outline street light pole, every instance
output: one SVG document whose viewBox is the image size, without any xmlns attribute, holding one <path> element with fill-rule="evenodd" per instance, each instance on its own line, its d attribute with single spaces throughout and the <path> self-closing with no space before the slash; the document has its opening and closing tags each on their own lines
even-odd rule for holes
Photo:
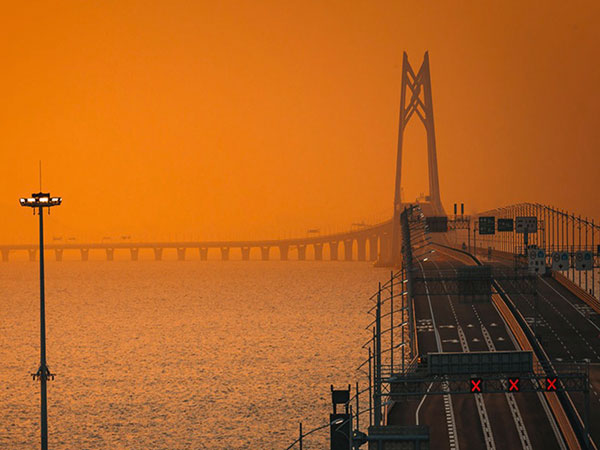
<svg viewBox="0 0 600 450">
<path fill-rule="evenodd" d="M 41 383 L 41 450 L 48 450 L 47 398 L 47 383 L 48 379 L 54 379 L 54 375 L 48 370 L 46 359 L 45 313 L 45 288 L 44 255 L 43 208 L 48 208 L 48 213 L 50 207 L 60 205 L 63 200 L 59 197 L 51 197 L 49 193 L 33 193 L 31 198 L 21 198 L 20 201 L 21 206 L 31 207 L 34 211 L 37 209 L 39 217 L 39 229 L 40 277 L 40 366 L 37 372 L 31 376 L 35 379 L 39 379 Z"/>
<path fill-rule="evenodd" d="M 46 358 L 45 314 L 45 284 L 44 261 L 43 214 L 43 206 L 38 206 L 39 224 L 39 250 L 40 272 L 40 367 L 37 375 L 41 382 L 41 446 L 42 450 L 47 450 L 48 446 L 47 404 L 47 380 L 50 373 L 47 367 Z"/>
</svg>

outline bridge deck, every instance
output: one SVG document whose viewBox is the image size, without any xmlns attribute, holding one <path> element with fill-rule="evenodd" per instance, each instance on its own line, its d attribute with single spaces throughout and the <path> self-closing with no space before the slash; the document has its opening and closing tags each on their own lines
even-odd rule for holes
<svg viewBox="0 0 600 450">
<path fill-rule="evenodd" d="M 537 326 L 543 348 L 552 360 L 563 361 L 581 361 L 586 359 L 590 361 L 590 411 L 591 437 L 594 442 L 600 442 L 600 350 L 597 346 L 600 342 L 600 316 L 579 298 L 553 278 L 549 277 L 541 277 L 538 286 L 538 322 Z M 533 325 L 536 316 L 535 303 L 532 295 L 519 294 L 510 296 L 521 313 Z M 491 263 L 500 268 L 504 268 L 507 272 L 511 270 L 514 263 L 501 258 L 495 258 Z M 579 413 L 583 418 L 583 399 L 580 393 L 570 394 Z"/>
<path fill-rule="evenodd" d="M 514 395 L 514 402 L 502 394 L 482 394 L 483 413 L 481 406 L 477 407 L 475 395 L 433 396 L 424 398 L 419 411 L 420 423 L 428 423 L 431 428 L 431 448 L 443 448 L 478 449 L 486 447 L 486 440 L 495 444 L 496 448 L 523 448 L 523 441 L 528 439 L 533 448 L 558 448 L 557 429 L 541 397 L 534 393 L 520 393 Z M 420 296 L 415 299 L 415 309 L 419 350 L 420 354 L 439 351 L 450 352 L 504 350 L 517 350 L 518 346 L 502 317 L 492 303 L 460 303 L 455 295 L 433 296 Z M 390 424 L 415 424 L 415 414 L 421 400 L 413 400 L 395 404 L 388 417 Z M 422 264 L 422 268 L 428 270 L 454 269 L 466 263 L 463 259 L 443 252 L 436 252 L 431 260 Z M 517 406 L 518 413 L 509 405 L 509 401 Z"/>
<path fill-rule="evenodd" d="M 271 259 L 271 248 L 277 248 L 279 260 L 288 260 L 289 251 L 296 252 L 298 261 L 307 259 L 307 248 L 311 248 L 314 260 L 322 260 L 327 257 L 331 260 L 342 259 L 343 253 L 343 260 L 374 261 L 380 258 L 389 259 L 391 236 L 391 221 L 386 221 L 368 227 L 326 235 L 321 235 L 283 239 L 253 240 L 187 241 L 158 241 L 154 242 L 126 241 L 113 242 L 109 241 L 97 242 L 62 242 L 50 241 L 45 244 L 45 249 L 55 252 L 57 260 L 62 260 L 64 251 L 80 251 L 82 260 L 88 260 L 89 250 L 105 250 L 107 260 L 112 260 L 116 249 L 130 250 L 132 260 L 138 259 L 140 249 L 152 249 L 156 260 L 162 259 L 163 249 L 175 249 L 179 260 L 186 259 L 186 250 L 198 250 L 200 259 L 205 260 L 209 249 L 219 249 L 221 260 L 229 260 L 231 249 L 239 249 L 242 260 L 249 260 L 251 249 L 260 249 L 260 259 L 265 260 Z M 3 261 L 8 261 L 10 253 L 27 251 L 31 260 L 35 259 L 39 244 L 0 244 L 0 251 Z"/>
</svg>

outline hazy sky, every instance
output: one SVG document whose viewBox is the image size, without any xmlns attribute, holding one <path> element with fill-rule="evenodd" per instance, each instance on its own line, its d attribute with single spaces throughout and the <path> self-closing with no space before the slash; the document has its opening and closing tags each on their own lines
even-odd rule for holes
<svg viewBox="0 0 600 450">
<path fill-rule="evenodd" d="M 353 222 L 388 218 L 392 209 L 402 51 L 407 51 L 413 66 L 419 66 L 427 49 L 430 54 L 442 200 L 449 211 L 453 202 L 465 201 L 468 212 L 527 200 L 548 203 L 599 219 L 600 105 L 600 2 L 441 1 L 118 1 L 60 1 L 4 3 L 0 24 L 0 142 L 2 169 L 0 180 L 0 241 L 33 241 L 36 224 L 29 212 L 18 206 L 18 197 L 38 190 L 38 160 L 44 160 L 44 189 L 64 197 L 64 205 L 52 212 L 48 233 L 94 239 L 125 234 L 141 238 L 243 238 L 303 234 L 307 228 L 346 229 Z M 406 132 L 404 192 L 409 199 L 427 191 L 425 133 L 415 120 Z"/>
</svg>

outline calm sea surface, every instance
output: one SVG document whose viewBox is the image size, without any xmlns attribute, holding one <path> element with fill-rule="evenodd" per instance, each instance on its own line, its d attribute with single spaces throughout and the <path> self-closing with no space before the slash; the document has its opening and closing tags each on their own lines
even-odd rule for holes
<svg viewBox="0 0 600 450">
<path fill-rule="evenodd" d="M 366 356 L 360 347 L 369 337 L 364 328 L 368 321 L 369 296 L 390 273 L 385 269 L 374 269 L 370 263 L 228 261 L 141 261 L 87 262 L 67 261 L 47 264 L 47 314 L 48 364 L 57 377 L 48 383 L 50 446 L 53 450 L 70 449 L 283 449 L 296 438 L 298 422 L 302 421 L 306 430 L 327 422 L 330 407 L 329 384 L 341 387 L 361 378 L 355 369 Z M 14 262 L 0 265 L 0 449 L 31 449 L 39 446 L 39 384 L 29 377 L 39 366 L 39 320 L 38 265 L 27 262 Z M 325 448 L 322 433 L 310 448 Z"/>
</svg>

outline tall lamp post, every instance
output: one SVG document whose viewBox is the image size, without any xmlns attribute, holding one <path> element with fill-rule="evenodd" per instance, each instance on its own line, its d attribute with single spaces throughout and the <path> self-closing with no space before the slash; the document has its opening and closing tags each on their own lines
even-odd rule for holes
<svg viewBox="0 0 600 450">
<path fill-rule="evenodd" d="M 40 366 L 36 374 L 32 374 L 33 379 L 39 379 L 41 382 L 41 450 L 48 450 L 47 400 L 47 382 L 49 378 L 54 379 L 54 375 L 50 373 L 46 363 L 45 315 L 45 295 L 44 272 L 44 246 L 43 223 L 43 209 L 48 207 L 48 213 L 50 208 L 61 204 L 63 198 L 57 197 L 51 197 L 49 193 L 33 193 L 31 197 L 25 198 L 20 198 L 20 205 L 26 207 L 31 207 L 35 216 L 36 208 L 39 216 L 39 234 L 40 288 Z"/>
</svg>

